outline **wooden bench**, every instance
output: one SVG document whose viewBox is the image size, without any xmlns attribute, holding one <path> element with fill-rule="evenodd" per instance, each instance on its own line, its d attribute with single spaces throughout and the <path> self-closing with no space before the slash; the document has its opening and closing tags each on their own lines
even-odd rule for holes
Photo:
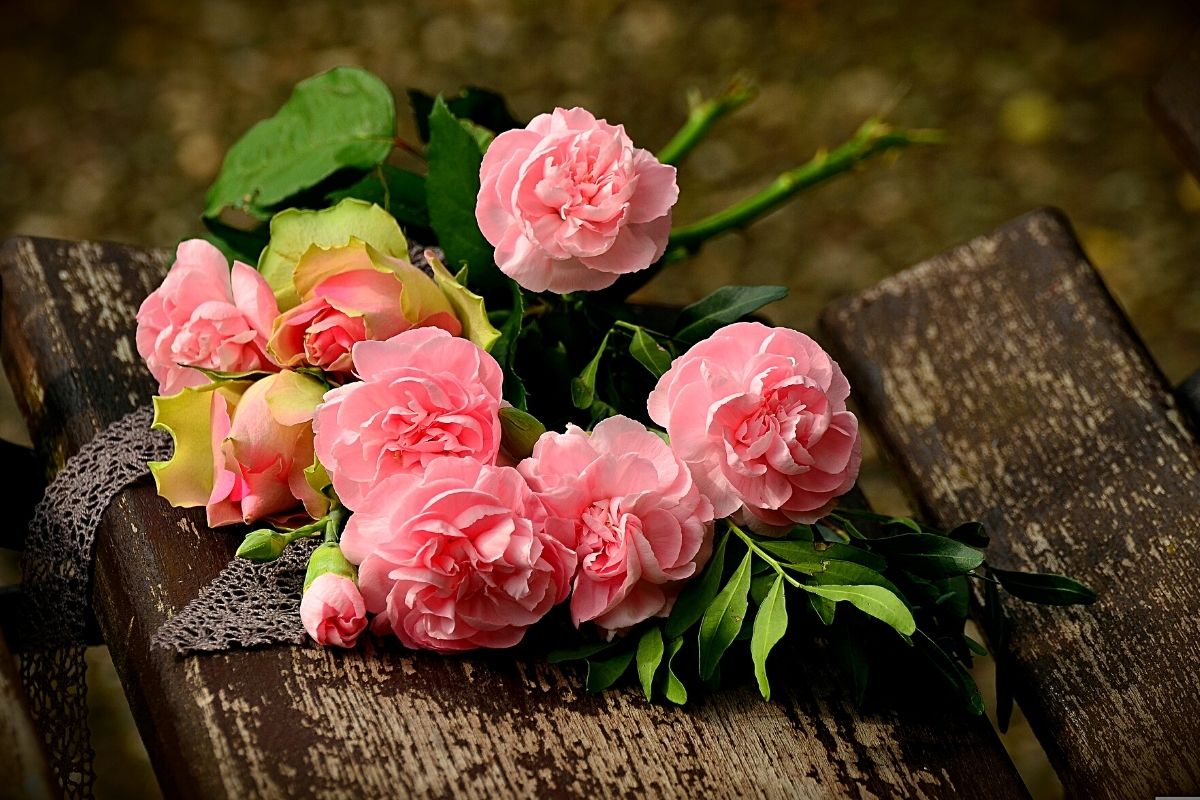
<svg viewBox="0 0 1200 800">
<path fill-rule="evenodd" d="M 1079 250 L 1063 218 L 1039 211 L 832 307 L 825 317 L 826 338 L 848 371 L 867 419 L 903 468 L 931 519 L 944 524 L 981 517 L 993 534 L 992 558 L 1000 565 L 1059 570 L 1083 578 L 1101 593 L 1092 608 L 1051 609 L 1008 603 L 1017 626 L 1011 665 L 1018 696 L 1071 796 L 1092 798 L 1182 794 L 1200 790 L 1200 535 L 1200 449 L 1172 402 L 1170 390 Z M 777 701 L 764 704 L 747 683 L 682 708 L 648 705 L 632 687 L 597 697 L 583 692 L 578 672 L 506 656 L 439 657 L 379 644 L 350 654 L 304 646 L 182 658 L 148 645 L 154 630 L 210 582 L 232 555 L 237 537 L 205 528 L 201 514 L 171 511 L 146 483 L 123 493 L 105 517 L 97 549 L 94 606 L 164 791 L 169 797 L 614 795 L 640 793 L 656 797 L 803 796 L 1021 797 L 1025 789 L 987 721 L 937 706 L 855 709 L 822 648 L 794 651 Z M 15 238 L 0 251 L 2 356 L 48 473 L 105 425 L 148 399 L 152 386 L 132 347 L 133 315 L 140 300 L 162 278 L 166 254 L 119 246 Z"/>
</svg>

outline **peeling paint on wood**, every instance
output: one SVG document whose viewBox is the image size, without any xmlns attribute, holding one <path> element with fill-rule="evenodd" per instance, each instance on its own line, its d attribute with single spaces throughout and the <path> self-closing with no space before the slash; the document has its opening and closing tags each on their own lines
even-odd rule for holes
<svg viewBox="0 0 1200 800">
<path fill-rule="evenodd" d="M 822 323 L 874 429 L 905 472 L 932 519 L 946 527 L 971 518 L 983 521 L 994 538 L 988 557 L 999 567 L 1059 572 L 1078 577 L 1098 591 L 1100 601 L 1092 607 L 1046 608 L 1012 599 L 1005 605 L 1016 625 L 1013 654 L 1017 697 L 1070 795 L 1081 799 L 1200 794 L 1200 447 L 1176 410 L 1169 386 L 1080 249 L 1063 215 L 1039 210 L 830 308 Z"/>
</svg>

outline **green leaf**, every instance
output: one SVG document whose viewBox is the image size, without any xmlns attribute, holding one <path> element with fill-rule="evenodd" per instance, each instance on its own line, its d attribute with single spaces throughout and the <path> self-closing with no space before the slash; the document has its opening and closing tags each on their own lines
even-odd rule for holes
<svg viewBox="0 0 1200 800">
<path fill-rule="evenodd" d="M 268 232 L 265 226 L 260 225 L 252 230 L 243 230 L 226 224 L 218 219 L 204 218 L 203 222 L 208 231 L 204 238 L 216 245 L 229 261 L 238 260 L 251 265 L 256 264 L 263 250 L 268 245 Z"/>
<path fill-rule="evenodd" d="M 978 522 L 966 522 L 949 531 L 948 536 L 954 540 L 973 547 L 986 548 L 989 544 L 990 538 L 982 524 Z"/>
<path fill-rule="evenodd" d="M 835 619 L 836 611 L 836 602 L 809 592 L 807 596 L 810 606 L 821 621 L 823 625 L 828 626 L 832 625 Z"/>
<path fill-rule="evenodd" d="M 479 176 L 482 154 L 472 132 L 452 114 L 442 99 L 438 97 L 429 116 L 430 136 L 428 151 L 427 201 L 431 225 L 453 270 L 467 264 L 470 288 L 481 293 L 502 287 L 507 279 L 494 264 L 494 249 L 483 236 L 476 221 L 475 208 L 480 186 Z"/>
<path fill-rule="evenodd" d="M 754 621 L 750 648 L 758 687 L 764 699 L 770 700 L 770 687 L 766 669 L 767 658 L 774 647 L 787 631 L 788 619 L 783 576 L 778 576 L 759 609 Z"/>
<path fill-rule="evenodd" d="M 718 593 L 723 574 L 726 548 L 730 534 L 726 532 L 719 541 L 709 562 L 700 576 L 687 582 L 673 606 L 665 627 L 665 634 L 668 639 L 678 638 L 700 620 Z"/>
<path fill-rule="evenodd" d="M 935 601 L 935 605 L 946 610 L 955 620 L 966 620 L 969 611 L 970 589 L 968 578 L 964 575 L 959 575 L 933 582 L 940 595 Z"/>
<path fill-rule="evenodd" d="M 766 570 L 761 574 L 753 575 L 750 587 L 750 596 L 753 603 L 757 606 L 761 606 L 765 600 L 778 575 L 774 568 L 764 562 L 761 566 Z"/>
<path fill-rule="evenodd" d="M 833 544 L 819 548 L 811 542 L 801 540 L 779 539 L 762 539 L 757 542 L 760 547 L 789 564 L 793 564 L 805 571 L 809 571 L 804 567 L 811 567 L 815 570 L 823 569 L 822 564 L 827 561 L 849 561 L 861 564 L 877 571 L 882 571 L 887 565 L 885 559 L 862 548 L 853 545 Z"/>
<path fill-rule="evenodd" d="M 656 624 L 646 630 L 639 641 L 636 653 L 637 669 L 641 685 L 647 701 L 652 700 L 654 678 L 663 658 L 665 651 L 661 628 Z"/>
<path fill-rule="evenodd" d="M 358 68 L 338 67 L 298 83 L 288 100 L 273 117 L 257 123 L 229 149 L 216 180 L 206 194 L 204 217 L 216 217 L 225 208 L 232 207 L 264 220 L 273 208 L 298 192 L 311 187 L 341 169 L 370 169 L 381 163 L 392 150 L 395 127 L 395 107 L 391 92 L 376 76 Z"/>
<path fill-rule="evenodd" d="M 282 211 L 270 220 L 270 243 L 259 258 L 258 269 L 274 292 L 282 312 L 299 304 L 299 297 L 292 281 L 296 265 L 310 248 L 332 249 L 349 245 L 352 239 L 357 239 L 384 254 L 407 262 L 409 258 L 407 241 L 396 220 L 381 207 L 349 197 L 330 208 L 315 211 L 296 209 Z"/>
<path fill-rule="evenodd" d="M 863 706 L 869 681 L 870 665 L 866 651 L 856 627 L 840 625 L 832 629 L 833 633 L 831 642 L 834 656 L 838 667 L 839 673 L 848 677 L 852 686 L 854 703 L 859 707 Z"/>
<path fill-rule="evenodd" d="M 897 565 L 928 578 L 940 578 L 964 574 L 980 566 L 984 560 L 983 553 L 969 546 L 940 535 L 927 533 L 911 533 L 872 540 L 872 547 L 886 555 L 890 564 Z"/>
<path fill-rule="evenodd" d="M 958 690 L 971 714 L 980 715 L 984 713 L 985 705 L 981 694 L 975 681 L 960 662 L 941 648 L 938 643 L 923 631 L 918 630 L 913 637 L 914 641 L 925 655 L 945 682 Z"/>
<path fill-rule="evenodd" d="M 998 579 L 1005 590 L 1022 600 L 1049 605 L 1093 604 L 1098 596 L 1092 589 L 1078 581 L 1063 575 L 1051 573 L 1035 573 L 1004 570 L 989 566 L 989 573 Z"/>
<path fill-rule="evenodd" d="M 633 334 L 629 349 L 630 354 L 640 363 L 656 378 L 660 377 L 670 369 L 672 359 L 670 353 L 658 343 L 656 339 L 642 328 L 638 326 Z"/>
<path fill-rule="evenodd" d="M 782 286 L 724 286 L 706 297 L 682 310 L 676 323 L 676 338 L 691 345 L 707 337 L 723 326 L 736 321 L 770 303 L 786 297 L 788 289 Z"/>
<path fill-rule="evenodd" d="M 542 422 L 527 412 L 511 406 L 505 406 L 498 411 L 501 428 L 501 445 L 505 453 L 517 460 L 521 460 L 530 456 L 537 441 L 547 430 Z"/>
<path fill-rule="evenodd" d="M 811 582 L 821 585 L 876 585 L 887 589 L 898 596 L 903 597 L 903 593 L 889 580 L 879 572 L 861 564 L 847 561 L 830 560 L 822 562 L 822 569 L 811 574 Z"/>
<path fill-rule="evenodd" d="M 432 271 L 435 282 L 447 300 L 463 327 L 463 336 L 487 352 L 491 351 L 501 336 L 501 332 L 493 326 L 489 319 L 484 299 L 470 290 L 451 275 L 432 250 L 426 250 L 425 255 Z"/>
<path fill-rule="evenodd" d="M 466 87 L 459 94 L 445 100 L 450 111 L 459 119 L 469 121 L 496 134 L 515 128 L 524 126 L 514 118 L 502 96 L 493 91 L 476 87 Z M 433 109 L 435 100 L 431 95 L 417 90 L 409 90 L 408 94 L 420 137 L 422 141 L 429 141 L 430 135 L 429 117 Z"/>
<path fill-rule="evenodd" d="M 666 647 L 666 657 L 667 667 L 662 684 L 662 691 L 665 698 L 669 701 L 678 705 L 686 704 L 688 697 L 686 686 L 682 683 L 673 670 L 673 659 L 685 643 L 682 638 L 674 638 L 669 641 Z"/>
<path fill-rule="evenodd" d="M 801 587 L 806 591 L 836 602 L 849 602 L 864 613 L 886 623 L 903 635 L 911 635 L 916 628 L 915 621 L 909 608 L 897 595 L 882 587 L 873 585 L 805 585 Z"/>
<path fill-rule="evenodd" d="M 633 649 L 627 649 L 610 658 L 598 661 L 588 659 L 588 669 L 586 681 L 587 691 L 595 693 L 603 691 L 611 687 L 626 671 L 635 658 Z"/>
<path fill-rule="evenodd" d="M 374 204 L 386 209 L 401 225 L 425 229 L 430 227 L 424 176 L 386 164 L 381 164 L 374 170 L 349 187 L 330 193 L 327 198 L 332 204 L 348 197 Z"/>
<path fill-rule="evenodd" d="M 583 660 L 612 648 L 618 642 L 598 642 L 590 642 L 572 647 L 557 649 L 550 652 L 547 656 L 547 662 L 554 664 L 578 660 Z"/>
<path fill-rule="evenodd" d="M 741 563 L 735 571 L 724 588 L 719 592 L 702 617 L 699 631 L 700 673 L 702 680 L 712 677 L 722 656 L 741 630 L 747 613 L 749 602 L 748 596 L 752 553 L 748 550 Z"/>
<path fill-rule="evenodd" d="M 611 330 L 603 336 L 603 338 L 595 354 L 578 376 L 572 379 L 571 387 L 572 402 L 577 409 L 589 409 L 595 400 L 595 387 L 599 365 L 605 352 Z"/>
<path fill-rule="evenodd" d="M 972 637 L 964 633 L 962 636 L 964 642 L 969 649 L 976 655 L 981 657 L 985 657 L 988 655 L 988 651 L 986 647 Z"/>
<path fill-rule="evenodd" d="M 515 369 L 515 364 L 519 340 L 523 325 L 524 309 L 524 296 L 520 288 L 514 281 L 510 283 L 513 306 L 500 331 L 500 336 L 492 346 L 491 354 L 504 370 L 503 395 L 511 404 L 521 410 L 526 410 L 526 392 L 524 384 Z"/>
</svg>

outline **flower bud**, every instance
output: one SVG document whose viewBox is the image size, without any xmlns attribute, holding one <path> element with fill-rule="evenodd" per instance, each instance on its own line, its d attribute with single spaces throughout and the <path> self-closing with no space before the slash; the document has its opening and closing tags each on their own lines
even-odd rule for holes
<svg viewBox="0 0 1200 800">
<path fill-rule="evenodd" d="M 252 561 L 262 563 L 274 561 L 280 557 L 288 543 L 288 539 L 280 533 L 267 529 L 260 529 L 248 533 L 236 552 L 236 556 Z"/>
<path fill-rule="evenodd" d="M 537 441 L 546 431 L 546 427 L 534 416 L 514 407 L 503 407 L 498 412 L 501 425 L 501 446 L 513 459 L 520 460 L 530 456 Z"/>
<path fill-rule="evenodd" d="M 344 556 L 340 547 L 336 542 L 325 542 L 316 548 L 309 559 L 303 590 L 307 591 L 310 586 L 321 574 L 332 574 L 348 578 L 355 582 L 357 578 L 357 570 Z"/>
</svg>

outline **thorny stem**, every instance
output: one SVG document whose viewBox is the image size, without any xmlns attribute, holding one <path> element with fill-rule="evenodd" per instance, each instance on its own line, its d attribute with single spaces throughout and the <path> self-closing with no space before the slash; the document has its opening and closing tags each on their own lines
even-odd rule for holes
<svg viewBox="0 0 1200 800">
<path fill-rule="evenodd" d="M 749 102 L 757 95 L 757 89 L 745 76 L 736 76 L 720 94 L 713 98 L 703 99 L 697 90 L 689 94 L 689 114 L 683 125 L 670 141 L 660 149 L 657 155 L 659 161 L 665 164 L 676 165 L 701 142 L 718 120 Z"/>
</svg>

